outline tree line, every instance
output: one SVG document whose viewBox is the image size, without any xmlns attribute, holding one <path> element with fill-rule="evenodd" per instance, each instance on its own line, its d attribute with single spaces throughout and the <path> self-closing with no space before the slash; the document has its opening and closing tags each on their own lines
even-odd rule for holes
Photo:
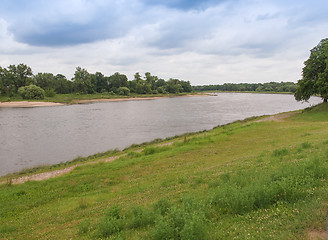
<svg viewBox="0 0 328 240">
<path fill-rule="evenodd" d="M 243 92 L 247 91 L 254 92 L 289 92 L 293 93 L 296 92 L 297 86 L 297 84 L 292 82 L 271 82 L 267 83 L 227 83 L 220 85 L 209 85 L 197 86 L 193 86 L 193 90 L 196 91 L 232 91 L 236 92 L 240 91 Z"/>
<path fill-rule="evenodd" d="M 0 95 L 13 96 L 18 93 L 20 88 L 28 87 L 26 86 L 34 85 L 44 90 L 47 95 L 75 93 L 89 94 L 98 93 L 104 93 L 124 95 L 129 95 L 130 93 L 141 94 L 162 94 L 169 93 L 176 94 L 186 92 L 191 92 L 192 88 L 189 81 L 185 81 L 173 78 L 166 81 L 148 72 L 143 77 L 138 73 L 135 74 L 133 80 L 128 80 L 127 76 L 118 72 L 117 72 L 110 76 L 104 76 L 100 71 L 93 74 L 89 73 L 86 69 L 77 66 L 74 76 L 71 80 L 67 79 L 63 74 L 41 73 L 34 75 L 31 68 L 23 63 L 18 65 L 11 65 L 6 68 L 0 67 Z M 20 92 L 24 92 L 23 88 Z"/>
</svg>

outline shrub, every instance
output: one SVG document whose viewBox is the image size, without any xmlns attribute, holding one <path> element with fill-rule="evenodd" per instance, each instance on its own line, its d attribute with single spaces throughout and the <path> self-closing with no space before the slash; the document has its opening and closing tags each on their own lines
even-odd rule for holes
<svg viewBox="0 0 328 240">
<path fill-rule="evenodd" d="M 48 97 L 55 97 L 56 93 L 54 89 L 46 89 L 45 92 L 45 96 Z"/>
<path fill-rule="evenodd" d="M 117 93 L 120 95 L 124 95 L 126 96 L 130 95 L 130 89 L 126 87 L 120 87 L 117 89 Z"/>
<path fill-rule="evenodd" d="M 32 85 L 27 86 L 23 87 L 21 87 L 18 89 L 18 93 L 22 96 L 23 99 L 44 99 L 45 95 L 45 91 L 41 88 L 37 86 L 32 84 Z"/>
<path fill-rule="evenodd" d="M 123 230 L 124 224 L 123 220 L 121 219 L 107 218 L 105 217 L 100 221 L 99 226 L 99 231 L 100 235 L 104 237 L 108 237 Z"/>
<path fill-rule="evenodd" d="M 221 183 L 209 198 L 209 203 L 217 211 L 224 214 L 242 214 L 261 208 L 267 208 L 279 202 L 294 203 L 306 199 L 311 196 L 311 190 L 316 187 L 320 186 L 322 183 L 321 179 L 327 178 L 328 174 L 328 167 L 317 158 L 293 167 L 286 165 L 269 174 L 260 175 L 255 178 L 251 176 L 253 174 L 237 174 L 231 177 L 229 181 L 225 182 L 221 180 Z"/>
<path fill-rule="evenodd" d="M 207 229 L 206 218 L 203 209 L 204 208 L 200 203 L 195 201 L 192 199 L 188 199 L 183 201 L 182 206 L 178 207 L 175 206 L 170 208 L 166 216 L 160 218 L 156 223 L 156 225 L 152 235 L 152 239 L 197 239 L 201 240 L 204 239 L 208 239 L 207 233 Z"/>
<path fill-rule="evenodd" d="M 146 147 L 142 152 L 146 155 L 151 155 L 157 152 L 155 151 L 158 150 L 154 147 Z"/>
<path fill-rule="evenodd" d="M 171 206 L 171 205 L 168 200 L 167 198 L 163 198 L 159 200 L 154 206 L 155 211 L 157 211 L 163 216 L 167 214 Z"/>
<path fill-rule="evenodd" d="M 99 226 L 99 231 L 100 235 L 104 237 L 108 237 L 119 232 L 123 230 L 124 226 L 125 217 L 121 214 L 121 207 L 115 205 L 109 208 L 105 211 L 105 216 L 101 219 L 98 228 Z"/>
<path fill-rule="evenodd" d="M 140 228 L 148 226 L 154 224 L 156 216 L 154 212 L 148 209 L 137 206 L 135 206 L 132 210 L 132 216 L 130 224 L 131 229 L 132 228 Z"/>
</svg>

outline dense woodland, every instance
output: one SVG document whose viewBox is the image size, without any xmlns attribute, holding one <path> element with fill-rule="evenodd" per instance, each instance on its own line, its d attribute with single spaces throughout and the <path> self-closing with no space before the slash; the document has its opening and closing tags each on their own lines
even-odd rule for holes
<svg viewBox="0 0 328 240">
<path fill-rule="evenodd" d="M 34 75 L 31 68 L 23 63 L 18 65 L 11 65 L 6 68 L 0 67 L 0 95 L 11 97 L 18 94 L 27 99 L 42 98 L 45 96 L 51 97 L 57 94 L 63 94 L 76 93 L 83 94 L 106 93 L 113 95 L 148 94 L 164 94 L 168 93 L 173 94 L 196 91 L 246 91 L 269 92 L 295 92 L 297 87 L 296 83 L 290 82 L 251 83 L 238 83 L 240 84 L 227 83 L 220 85 L 191 86 L 189 81 L 185 81 L 177 79 L 171 78 L 167 80 L 154 76 L 148 72 L 143 76 L 138 73 L 135 74 L 133 80 L 128 80 L 127 76 L 117 72 L 110 76 L 104 76 L 100 71 L 93 74 L 89 73 L 86 69 L 79 67 L 76 68 L 73 78 L 69 80 L 63 74 L 41 73 Z"/>
<path fill-rule="evenodd" d="M 6 68 L 0 67 L 0 95 L 13 96 L 19 93 L 19 89 L 31 85 L 35 85 L 44 90 L 46 95 L 60 94 L 77 93 L 87 94 L 98 93 L 104 93 L 124 95 L 129 95 L 130 93 L 141 94 L 173 93 L 174 94 L 185 92 L 191 92 L 192 88 L 189 81 L 185 81 L 171 78 L 165 82 L 165 80 L 152 75 L 148 71 L 143 78 L 139 73 L 134 74 L 134 80 L 128 80 L 127 76 L 117 72 L 110 76 L 104 76 L 100 71 L 93 74 L 89 73 L 85 68 L 77 67 L 73 77 L 70 81 L 62 74 L 55 75 L 51 73 L 40 73 L 33 75 L 32 69 L 24 64 L 11 65 Z"/>
<path fill-rule="evenodd" d="M 194 86 L 193 89 L 195 91 L 244 91 L 243 92 L 247 91 L 266 92 L 289 92 L 293 93 L 296 91 L 297 85 L 296 83 L 290 82 L 270 82 L 268 83 L 227 83 L 220 85 L 212 85 Z"/>
</svg>

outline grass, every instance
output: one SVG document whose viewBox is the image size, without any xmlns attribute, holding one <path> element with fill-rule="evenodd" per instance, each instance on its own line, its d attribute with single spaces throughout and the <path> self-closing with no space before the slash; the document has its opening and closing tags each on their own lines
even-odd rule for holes
<svg viewBox="0 0 328 240">
<path fill-rule="evenodd" d="M 96 163 L 77 167 L 71 173 L 56 178 L 38 182 L 31 181 L 21 185 L 7 184 L 0 185 L 0 239 L 183 239 L 308 239 L 309 229 L 320 231 L 326 230 L 328 191 L 328 140 L 328 104 L 322 104 L 294 116 L 282 122 L 265 122 L 241 121 L 216 128 L 211 131 L 189 134 L 185 142 L 183 136 L 170 140 L 175 143 L 170 146 L 158 146 L 158 140 L 153 143 L 136 146 L 124 150 L 125 155 L 110 163 L 98 162 L 105 154 L 82 160 Z"/>
</svg>

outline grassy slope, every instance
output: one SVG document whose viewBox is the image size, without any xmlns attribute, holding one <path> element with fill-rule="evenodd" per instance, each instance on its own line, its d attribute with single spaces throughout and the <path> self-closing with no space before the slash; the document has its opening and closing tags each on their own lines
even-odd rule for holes
<svg viewBox="0 0 328 240">
<path fill-rule="evenodd" d="M 71 173 L 57 178 L 39 182 L 28 182 L 22 185 L 0 186 L 0 239 L 39 239 L 43 238 L 56 239 L 91 239 L 108 237 L 114 239 L 143 239 L 152 238 L 163 239 L 163 236 L 179 239 L 272 239 L 307 239 L 310 229 L 320 229 L 325 227 L 328 171 L 328 126 L 328 104 L 323 104 L 295 116 L 283 122 L 239 122 L 215 129 L 209 132 L 196 134 L 188 137 L 187 142 L 177 141 L 171 146 L 149 146 L 142 152 L 132 152 L 111 163 L 100 163 L 78 167 Z"/>
</svg>

